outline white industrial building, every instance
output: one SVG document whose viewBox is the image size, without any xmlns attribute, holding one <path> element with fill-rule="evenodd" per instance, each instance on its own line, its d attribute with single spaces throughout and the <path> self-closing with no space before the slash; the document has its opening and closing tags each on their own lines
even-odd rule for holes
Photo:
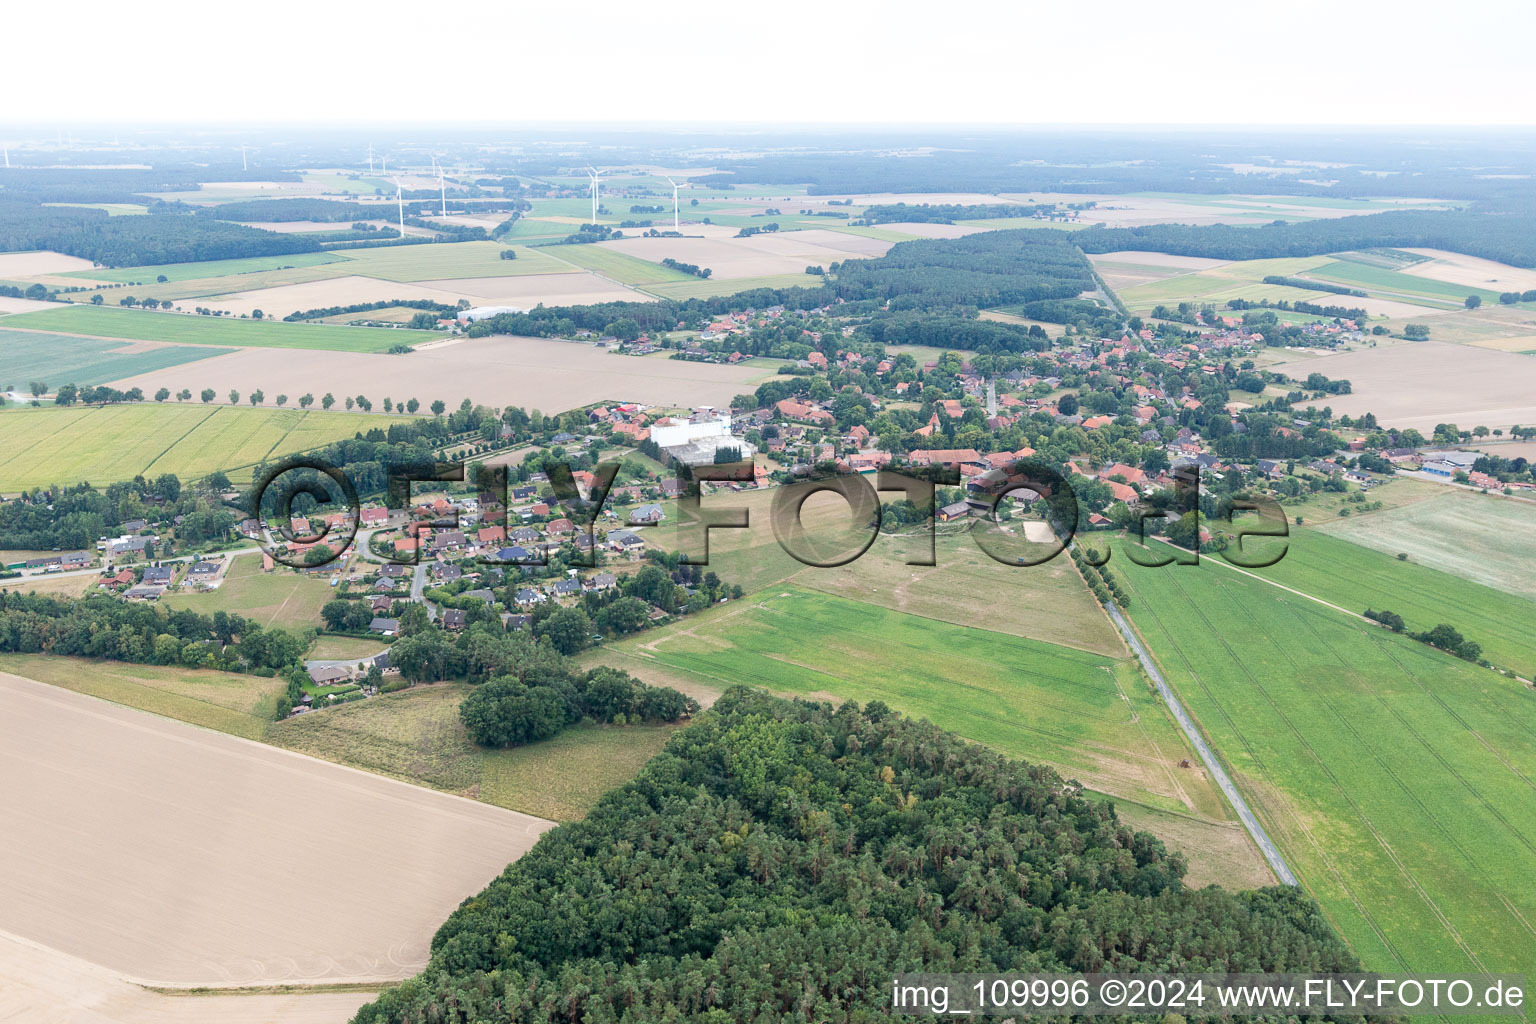
<svg viewBox="0 0 1536 1024">
<path fill-rule="evenodd" d="M 751 458 L 757 452 L 754 446 L 731 432 L 731 416 L 712 407 L 699 407 L 687 418 L 669 417 L 649 424 L 650 439 L 669 456 L 677 461 L 690 466 L 713 464 L 717 453 L 722 448 L 739 450 L 743 459 Z"/>
</svg>

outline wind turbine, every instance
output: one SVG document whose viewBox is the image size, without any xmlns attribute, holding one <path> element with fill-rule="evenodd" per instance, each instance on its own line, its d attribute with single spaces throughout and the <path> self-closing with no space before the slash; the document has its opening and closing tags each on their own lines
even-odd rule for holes
<svg viewBox="0 0 1536 1024">
<path fill-rule="evenodd" d="M 434 156 L 434 164 L 436 168 L 440 188 L 441 210 L 441 215 L 446 218 L 446 196 L 444 176 L 442 165 L 436 161 Z"/>
<path fill-rule="evenodd" d="M 589 175 L 591 179 L 592 211 L 592 223 L 595 227 L 598 217 L 598 208 L 600 204 L 600 181 L 598 171 L 593 167 L 589 166 Z"/>
<path fill-rule="evenodd" d="M 242 171 L 248 171 L 248 166 L 246 152 L 247 148 L 245 144 L 241 144 L 242 160 Z"/>
<path fill-rule="evenodd" d="M 403 214 L 403 195 L 400 182 L 397 176 L 392 178 L 396 186 L 397 190 L 397 202 L 399 214 L 399 227 L 402 241 L 405 236 Z"/>
<path fill-rule="evenodd" d="M 372 174 L 374 170 L 373 161 L 374 163 L 374 148 L 370 142 L 368 147 L 368 151 L 369 173 Z"/>
<path fill-rule="evenodd" d="M 672 185 L 674 202 L 674 232 L 680 232 L 679 207 L 678 191 L 679 187 L 677 183 L 667 175 L 666 179 Z"/>
</svg>

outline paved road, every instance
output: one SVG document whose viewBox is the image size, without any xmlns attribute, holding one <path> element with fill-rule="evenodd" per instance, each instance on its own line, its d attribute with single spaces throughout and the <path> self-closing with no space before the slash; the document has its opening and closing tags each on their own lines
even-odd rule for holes
<svg viewBox="0 0 1536 1024">
<path fill-rule="evenodd" d="M 438 617 L 438 610 L 433 603 L 425 599 L 424 594 L 427 583 L 428 563 L 417 563 L 415 568 L 410 595 L 410 600 L 424 605 L 428 612 L 430 621 L 436 621 Z"/>
<path fill-rule="evenodd" d="M 1298 885 L 1296 879 L 1214 754 L 1207 745 L 1171 687 L 1167 684 L 1153 660 L 1117 607 L 1108 605 L 1107 612 L 1153 681 L 1160 694 L 1190 741 L 1201 760 L 1227 798 L 1278 879 L 1286 885 Z"/>
</svg>

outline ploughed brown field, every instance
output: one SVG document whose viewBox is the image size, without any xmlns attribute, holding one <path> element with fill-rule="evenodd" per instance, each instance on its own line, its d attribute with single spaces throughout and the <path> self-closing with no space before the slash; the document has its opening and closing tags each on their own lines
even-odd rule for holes
<svg viewBox="0 0 1536 1024">
<path fill-rule="evenodd" d="M 7 674 L 0 674 L 0 906 L 0 939 L 20 940 L 1 947 L 0 991 L 48 979 L 6 978 L 25 948 L 45 947 L 59 966 L 80 960 L 128 981 L 171 987 L 220 987 L 323 983 L 382 983 L 410 977 L 427 963 L 430 937 L 446 916 L 530 848 L 550 822 L 194 727 Z"/>
</svg>

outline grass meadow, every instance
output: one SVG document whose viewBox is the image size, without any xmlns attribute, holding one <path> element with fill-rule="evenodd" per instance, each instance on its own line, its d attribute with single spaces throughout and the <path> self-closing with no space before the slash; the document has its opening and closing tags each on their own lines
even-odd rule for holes
<svg viewBox="0 0 1536 1024">
<path fill-rule="evenodd" d="M 159 346 L 143 349 L 131 343 L 105 339 L 70 337 L 46 333 L 0 329 L 0 384 L 12 384 L 23 390 L 30 381 L 44 381 L 54 388 L 65 383 L 94 386 L 226 353 L 234 350 L 208 347 Z"/>
<path fill-rule="evenodd" d="M 273 721 L 279 698 L 285 694 L 286 683 L 279 679 L 171 666 L 156 666 L 45 655 L 0 654 L 0 670 L 131 707 L 252 740 L 261 740 Z"/>
<path fill-rule="evenodd" d="M 1130 661 L 906 613 L 785 584 L 658 630 L 641 633 L 603 649 L 603 660 L 655 682 L 685 678 L 718 690 L 741 682 L 778 693 L 828 700 L 878 700 L 1015 757 L 1047 764 L 1089 787 L 1159 809 L 1217 818 L 1223 815 L 1219 798 L 1201 776 L 1175 767 L 1188 753 L 1180 736 Z"/>
<path fill-rule="evenodd" d="M 1536 582 L 1528 568 L 1536 562 L 1536 509 L 1528 504 L 1450 489 L 1439 485 L 1428 485 L 1440 493 L 1417 503 L 1326 523 L 1319 528 L 1325 534 L 1387 555 L 1398 569 L 1397 554 L 1406 554 L 1410 563 L 1441 571 L 1483 585 L 1536 600 Z M 1525 610 L 1527 616 L 1536 615 L 1536 608 Z M 1521 605 L 1510 605 L 1511 609 L 1521 611 Z"/>
<path fill-rule="evenodd" d="M 1132 619 L 1307 889 L 1370 969 L 1389 971 L 1529 971 L 1535 966 L 1536 777 L 1536 694 L 1523 685 L 1239 573 L 1214 565 L 1144 569 L 1117 559 L 1119 577 L 1129 585 Z M 1335 567 L 1339 576 L 1352 576 L 1354 562 Z"/>
<path fill-rule="evenodd" d="M 252 619 L 265 627 L 284 627 L 296 630 L 321 626 L 320 609 L 334 594 L 326 579 L 306 576 L 285 567 L 263 572 L 261 558 L 249 555 L 234 559 L 221 585 L 213 591 L 166 594 L 159 603 L 174 611 L 185 609 L 207 616 L 222 611 Z"/>
<path fill-rule="evenodd" d="M 501 260 L 499 253 L 506 247 L 491 241 L 466 242 L 386 247 L 348 251 L 344 254 L 348 273 L 401 283 L 572 272 L 571 267 L 535 249 L 516 247 L 517 259 Z"/>
<path fill-rule="evenodd" d="M 593 244 L 551 246 L 550 251 L 560 258 L 629 286 L 644 286 L 656 284 L 700 282 L 697 277 L 612 249 Z"/>
<path fill-rule="evenodd" d="M 369 352 L 384 352 L 395 345 L 418 343 L 439 338 L 434 332 L 403 329 L 353 327 L 164 313 L 118 307 L 77 304 L 53 309 L 14 314 L 0 319 L 0 328 L 20 328 L 127 340 L 160 341 L 180 344 Z"/>
<path fill-rule="evenodd" d="M 1467 296 L 1477 294 L 1485 304 L 1497 305 L 1499 291 L 1466 286 L 1405 273 L 1345 258 L 1332 261 L 1308 271 L 1306 276 L 1326 281 L 1335 281 L 1373 293 L 1398 293 L 1428 300 L 1436 304 L 1449 304 L 1453 308 L 1462 304 Z"/>
<path fill-rule="evenodd" d="M 292 268 L 312 267 L 341 261 L 345 258 L 335 253 L 316 252 L 134 267 L 118 269 L 95 269 L 69 272 L 61 276 L 73 277 L 85 280 L 140 285 L 153 288 L 162 276 L 170 283 L 201 279 L 242 275 Z"/>
<path fill-rule="evenodd" d="M 1505 592 L 1418 562 L 1413 555 L 1407 562 L 1396 559 L 1396 551 L 1413 545 L 1392 543 L 1392 520 L 1388 517 L 1372 528 L 1381 543 L 1394 549 L 1392 554 L 1316 530 L 1294 530 L 1285 556 L 1274 566 L 1255 571 L 1263 577 L 1362 614 L 1367 608 L 1394 611 L 1404 618 L 1410 631 L 1425 631 L 1442 622 L 1451 624 L 1482 646 L 1485 659 L 1531 678 L 1536 671 L 1536 638 L 1529 625 L 1536 620 L 1536 606 L 1529 598 Z M 1457 552 L 1458 563 L 1470 569 L 1480 565 L 1478 552 L 1468 547 Z M 1505 555 L 1490 552 L 1491 558 L 1502 559 L 1503 571 L 1518 572 Z M 1420 502 L 1405 509 L 1418 509 L 1430 503 Z M 1384 512 L 1360 519 L 1362 525 Z"/>
<path fill-rule="evenodd" d="M 458 705 L 471 688 L 458 683 L 416 687 L 273 724 L 266 741 L 305 754 L 558 821 L 580 820 L 605 792 L 630 780 L 680 726 L 576 726 L 546 741 L 510 750 L 484 750 L 470 741 L 458 717 Z"/>
</svg>

